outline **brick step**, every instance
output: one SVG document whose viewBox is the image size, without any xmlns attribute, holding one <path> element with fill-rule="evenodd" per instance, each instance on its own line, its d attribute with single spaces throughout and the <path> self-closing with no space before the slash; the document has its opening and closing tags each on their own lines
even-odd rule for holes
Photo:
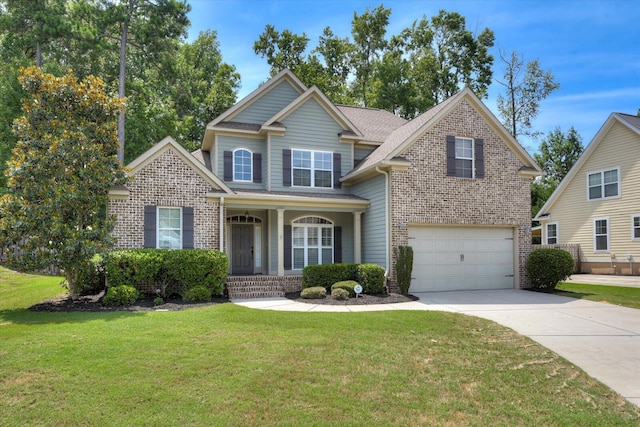
<svg viewBox="0 0 640 427">
<path fill-rule="evenodd" d="M 234 299 L 257 298 L 282 297 L 288 292 L 294 291 L 300 289 L 300 277 L 257 276 L 231 276 L 227 278 L 227 287 L 229 298 Z"/>
</svg>

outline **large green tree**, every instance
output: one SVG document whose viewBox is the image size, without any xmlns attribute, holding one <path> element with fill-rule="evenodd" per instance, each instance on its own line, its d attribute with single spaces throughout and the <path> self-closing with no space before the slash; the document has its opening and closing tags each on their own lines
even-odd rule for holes
<svg viewBox="0 0 640 427">
<path fill-rule="evenodd" d="M 37 270 L 51 264 L 59 267 L 64 273 L 71 297 L 75 299 L 79 296 L 78 273 L 94 254 L 102 252 L 111 245 L 112 218 L 107 218 L 104 211 L 110 187 L 126 184 L 126 175 L 117 158 L 116 116 L 122 107 L 120 99 L 107 97 L 105 84 L 99 79 L 91 76 L 79 82 L 70 72 L 62 77 L 56 77 L 35 67 L 21 70 L 20 83 L 29 96 L 23 107 L 24 116 L 15 121 L 14 130 L 18 139 L 8 170 L 8 192 L 0 200 L 0 247 L 19 244 L 23 252 L 18 258 L 9 258 L 24 269 Z"/>
</svg>

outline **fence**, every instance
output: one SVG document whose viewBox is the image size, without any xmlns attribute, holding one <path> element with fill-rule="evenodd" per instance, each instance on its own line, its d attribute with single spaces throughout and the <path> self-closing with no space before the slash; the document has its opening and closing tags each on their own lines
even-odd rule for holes
<svg viewBox="0 0 640 427">
<path fill-rule="evenodd" d="M 548 248 L 552 248 L 561 249 L 565 250 L 571 254 L 574 260 L 574 273 L 581 273 L 580 250 L 580 244 L 532 244 L 532 249 Z"/>
<path fill-rule="evenodd" d="M 18 258 L 22 256 L 23 252 L 20 246 L 14 245 L 16 246 L 4 247 L 0 247 L 0 265 L 7 266 L 9 258 Z M 36 272 L 38 273 L 55 276 L 59 276 L 61 272 L 58 267 L 52 265 Z"/>
</svg>

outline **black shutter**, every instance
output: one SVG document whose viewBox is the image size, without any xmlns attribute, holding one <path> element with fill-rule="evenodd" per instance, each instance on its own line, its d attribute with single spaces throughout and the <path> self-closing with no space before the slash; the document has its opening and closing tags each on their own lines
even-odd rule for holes
<svg viewBox="0 0 640 427">
<path fill-rule="evenodd" d="M 283 186 L 287 187 L 291 187 L 291 171 L 292 167 L 291 156 L 291 149 L 283 149 Z"/>
<path fill-rule="evenodd" d="M 223 171 L 224 181 L 232 181 L 233 179 L 233 153 L 230 151 L 224 151 L 223 156 L 224 154 L 224 160 Z"/>
<path fill-rule="evenodd" d="M 144 248 L 156 248 L 156 206 L 144 206 Z"/>
<path fill-rule="evenodd" d="M 182 245 L 183 249 L 194 249 L 194 211 L 193 207 L 182 207 L 182 214 L 183 228 Z"/>
<path fill-rule="evenodd" d="M 484 160 L 483 139 L 475 139 L 475 178 L 484 178 Z"/>
<path fill-rule="evenodd" d="M 336 188 L 341 188 L 341 184 L 340 180 L 341 176 L 341 154 L 339 153 L 333 153 L 333 187 Z"/>
<path fill-rule="evenodd" d="M 455 136 L 448 135 L 446 138 L 447 152 L 447 176 L 456 176 L 455 148 Z"/>
<path fill-rule="evenodd" d="M 336 226 L 334 229 L 334 263 L 342 263 L 342 227 Z"/>
<path fill-rule="evenodd" d="M 292 270 L 292 226 L 288 225 L 284 225 L 283 236 L 284 234 L 284 270 Z"/>
<path fill-rule="evenodd" d="M 256 183 L 262 183 L 262 158 L 261 153 L 253 153 L 253 182 Z"/>
</svg>

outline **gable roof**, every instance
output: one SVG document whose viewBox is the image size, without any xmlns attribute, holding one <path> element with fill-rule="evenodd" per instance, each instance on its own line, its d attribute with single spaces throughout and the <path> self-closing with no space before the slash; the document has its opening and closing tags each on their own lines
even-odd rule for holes
<svg viewBox="0 0 640 427">
<path fill-rule="evenodd" d="M 359 130 L 364 138 L 358 143 L 378 145 L 382 144 L 389 135 L 393 131 L 407 122 L 407 120 L 388 111 L 379 109 L 363 107 L 340 105 L 336 105 L 337 109 L 341 111 Z"/>
<path fill-rule="evenodd" d="M 232 190 L 218 177 L 200 161 L 179 144 L 172 138 L 172 137 L 167 136 L 133 161 L 127 166 L 129 175 L 134 175 L 141 169 L 157 158 L 163 153 L 168 150 L 172 151 L 180 157 L 186 164 L 203 178 L 211 184 L 214 188 L 218 188 L 227 193 L 232 193 Z"/>
<path fill-rule="evenodd" d="M 619 123 L 638 135 L 640 138 L 640 117 L 621 113 L 612 113 L 605 122 L 588 145 L 586 149 L 545 203 L 534 218 L 534 220 L 542 219 L 548 215 L 551 208 L 568 186 L 578 172 L 596 150 L 599 145 L 605 138 L 608 133 L 615 124 Z"/>
<path fill-rule="evenodd" d="M 542 175 L 542 171 L 525 149 L 519 144 L 490 111 L 475 95 L 468 87 L 461 91 L 412 120 L 391 132 L 382 145 L 365 158 L 357 167 L 346 175 L 342 180 L 347 180 L 384 163 L 391 161 L 413 143 L 430 128 L 436 124 L 463 100 L 467 100 L 487 121 L 496 131 L 518 157 L 524 165 L 522 172 L 534 176 Z"/>
</svg>

